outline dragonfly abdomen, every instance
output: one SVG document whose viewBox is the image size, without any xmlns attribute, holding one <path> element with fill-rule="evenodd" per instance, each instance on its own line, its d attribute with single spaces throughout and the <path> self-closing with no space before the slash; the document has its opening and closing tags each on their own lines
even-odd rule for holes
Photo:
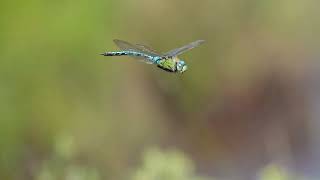
<svg viewBox="0 0 320 180">
<path fill-rule="evenodd" d="M 143 53 L 131 51 L 117 51 L 113 52 L 106 52 L 101 55 L 108 56 L 127 56 L 142 57 L 152 59 L 153 57 L 149 55 Z"/>
<path fill-rule="evenodd" d="M 126 52 L 106 52 L 101 55 L 108 56 L 119 56 L 128 55 L 128 53 Z"/>
</svg>

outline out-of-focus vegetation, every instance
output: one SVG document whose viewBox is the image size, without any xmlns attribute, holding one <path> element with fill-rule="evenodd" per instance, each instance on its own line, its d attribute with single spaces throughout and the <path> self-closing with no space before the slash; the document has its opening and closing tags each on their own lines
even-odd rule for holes
<svg viewBox="0 0 320 180">
<path fill-rule="evenodd" d="M 136 172 L 133 177 L 133 180 L 142 180 L 159 179 L 176 180 L 180 179 L 193 180 L 204 180 L 207 178 L 202 178 L 195 175 L 194 172 L 195 171 L 194 166 L 191 160 L 185 157 L 185 155 L 178 151 L 170 151 L 166 153 L 161 152 L 156 149 L 150 149 L 145 155 L 143 165 L 143 167 Z"/>
<path fill-rule="evenodd" d="M 319 2 L 315 0 L 202 0 L 196 1 L 174 0 L 96 0 L 92 1 L 78 0 L 43 1 L 1 0 L 0 8 L 0 179 L 93 179 L 143 179 L 188 179 L 283 180 L 304 177 L 319 179 L 320 155 L 319 94 L 320 90 L 318 86 L 320 74 L 318 49 L 319 45 Z M 167 73 L 157 68 L 126 57 L 102 57 L 98 53 L 117 49 L 112 40 L 116 38 L 150 45 L 154 48 L 164 52 L 198 39 L 205 39 L 207 43 L 181 56 L 188 63 L 189 69 L 182 75 Z M 150 146 L 158 148 L 149 150 Z"/>
</svg>

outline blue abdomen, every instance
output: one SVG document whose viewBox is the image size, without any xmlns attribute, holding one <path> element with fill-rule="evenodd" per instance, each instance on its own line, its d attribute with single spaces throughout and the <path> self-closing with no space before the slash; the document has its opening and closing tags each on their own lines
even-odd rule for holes
<svg viewBox="0 0 320 180">
<path fill-rule="evenodd" d="M 147 54 L 139 52 L 133 51 L 116 51 L 114 52 L 107 52 L 102 54 L 102 55 L 107 56 L 124 56 L 139 57 L 147 59 L 153 63 L 159 64 L 158 63 L 160 59 L 161 61 L 162 57 L 158 56 L 151 56 Z"/>
<path fill-rule="evenodd" d="M 130 51 L 116 51 L 114 52 L 107 52 L 102 55 L 107 56 L 122 56 L 126 55 L 128 56 L 143 57 L 152 59 L 151 58 L 153 57 L 146 54 L 140 52 Z"/>
</svg>

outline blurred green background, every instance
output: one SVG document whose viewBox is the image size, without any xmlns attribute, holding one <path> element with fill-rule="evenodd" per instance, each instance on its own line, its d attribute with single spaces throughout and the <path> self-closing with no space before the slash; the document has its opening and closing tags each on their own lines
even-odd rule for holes
<svg viewBox="0 0 320 180">
<path fill-rule="evenodd" d="M 89 179 L 176 180 L 187 179 L 248 180 L 255 179 L 264 180 L 319 179 L 320 160 L 319 121 L 320 104 L 319 87 L 320 68 L 318 68 L 320 22 L 318 9 L 320 2 L 315 0 L 202 0 L 196 1 L 174 0 L 102 0 L 86 1 L 60 0 L 56 1 L 32 0 L 1 0 L 0 5 L 0 179 L 26 179 L 47 180 L 56 179 L 79 180 Z M 198 39 L 205 39 L 207 43 L 181 56 L 188 63 L 189 69 L 184 75 L 167 73 L 157 68 L 126 57 L 102 57 L 99 53 L 118 49 L 111 41 L 116 38 L 135 43 L 147 44 L 160 51 L 167 51 Z"/>
</svg>

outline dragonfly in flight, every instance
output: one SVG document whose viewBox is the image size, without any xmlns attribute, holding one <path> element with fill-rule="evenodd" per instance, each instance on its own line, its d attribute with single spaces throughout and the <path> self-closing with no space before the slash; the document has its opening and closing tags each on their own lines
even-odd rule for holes
<svg viewBox="0 0 320 180">
<path fill-rule="evenodd" d="M 138 59 L 142 60 L 147 63 L 150 64 L 154 64 L 158 67 L 168 72 L 181 73 L 185 72 L 187 70 L 187 66 L 184 60 L 178 58 L 178 55 L 180 55 L 185 52 L 198 46 L 205 42 L 204 40 L 198 40 L 188 44 L 179 48 L 174 49 L 166 53 L 161 53 L 153 49 L 148 46 L 140 44 L 132 44 L 128 42 L 121 40 L 115 39 L 114 42 L 120 49 L 120 51 L 116 51 L 101 53 L 101 55 L 106 56 L 129 56 Z"/>
</svg>

